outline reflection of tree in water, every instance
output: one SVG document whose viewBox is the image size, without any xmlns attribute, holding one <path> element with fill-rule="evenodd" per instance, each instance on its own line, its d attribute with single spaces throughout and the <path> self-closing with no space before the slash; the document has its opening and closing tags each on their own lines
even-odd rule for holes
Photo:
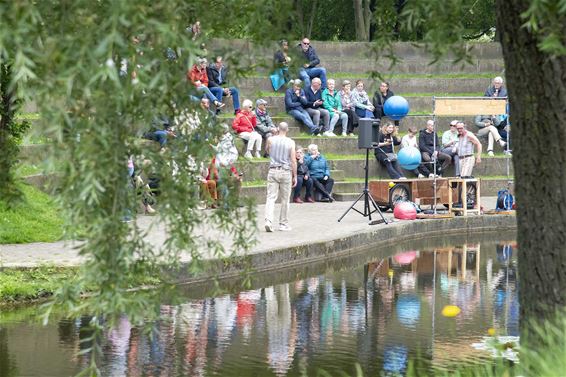
<svg viewBox="0 0 566 377">
<path fill-rule="evenodd" d="M 11 358 L 9 353 L 8 344 L 8 332 L 6 328 L 0 327 L 0 376 L 10 377 L 19 375 L 19 372 L 14 362 Z"/>
</svg>

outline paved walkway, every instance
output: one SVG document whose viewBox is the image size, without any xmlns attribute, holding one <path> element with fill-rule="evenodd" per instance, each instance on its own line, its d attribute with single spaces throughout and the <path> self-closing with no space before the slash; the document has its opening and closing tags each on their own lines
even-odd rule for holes
<svg viewBox="0 0 566 377">
<path fill-rule="evenodd" d="M 375 231 L 376 227 L 395 226 L 402 221 L 394 221 L 388 225 L 381 224 L 368 226 L 368 219 L 351 210 L 338 224 L 337 220 L 351 204 L 351 202 L 335 202 L 333 203 L 315 203 L 291 204 L 290 223 L 293 229 L 289 232 L 284 232 L 276 230 L 272 233 L 264 232 L 263 221 L 264 205 L 257 205 L 258 221 L 258 227 L 257 234 L 258 244 L 253 248 L 252 253 L 262 253 L 273 250 L 317 242 L 338 239 L 365 232 Z M 0 267 L 29 267 L 47 264 L 66 266 L 72 266 L 81 264 L 81 259 L 76 250 L 76 244 L 61 241 L 53 243 L 37 243 L 10 245 L 0 245 Z M 148 241 L 157 246 L 162 245 L 167 236 L 166 228 L 157 221 L 157 217 L 145 216 L 140 216 L 138 222 L 141 229 L 149 229 Z M 482 205 L 486 210 L 495 208 L 496 197 L 483 197 Z M 200 233 L 210 235 L 214 233 L 212 229 L 201 229 Z M 388 220 L 394 220 L 391 211 L 383 214 Z M 212 258 L 207 250 L 202 250 L 204 257 Z M 359 202 L 356 207 L 363 212 L 363 203 Z M 182 262 L 190 259 L 188 255 L 182 255 Z M 379 219 L 379 213 L 374 213 L 371 219 Z M 279 205 L 276 205 L 276 219 L 279 212 Z M 230 245 L 226 240 L 225 246 Z"/>
</svg>

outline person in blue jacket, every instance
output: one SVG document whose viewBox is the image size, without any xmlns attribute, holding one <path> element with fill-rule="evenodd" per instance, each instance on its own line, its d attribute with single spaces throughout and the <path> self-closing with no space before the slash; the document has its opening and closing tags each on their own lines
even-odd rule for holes
<svg viewBox="0 0 566 377">
<path fill-rule="evenodd" d="M 311 144 L 308 147 L 309 156 L 305 156 L 305 162 L 307 165 L 310 175 L 313 180 L 315 190 L 321 193 L 322 197 L 320 201 L 327 202 L 332 202 L 335 200 L 332 196 L 332 189 L 335 181 L 330 176 L 330 171 L 328 163 L 324 156 L 320 153 L 316 144 Z"/>
<path fill-rule="evenodd" d="M 316 67 L 320 64 L 320 60 L 316 53 L 314 47 L 310 44 L 310 40 L 307 38 L 303 38 L 299 46 L 304 58 L 305 62 L 299 71 L 299 76 L 304 82 L 306 87 L 310 87 L 310 80 L 315 77 L 319 77 L 321 81 L 322 85 L 322 90 L 326 89 L 327 84 L 326 71 L 325 67 Z"/>
<path fill-rule="evenodd" d="M 307 126 L 313 135 L 317 135 L 321 131 L 319 127 L 315 125 L 305 108 L 308 102 L 304 90 L 301 88 L 302 82 L 298 79 L 290 81 L 290 87 L 285 94 L 285 108 L 287 113 Z"/>
</svg>

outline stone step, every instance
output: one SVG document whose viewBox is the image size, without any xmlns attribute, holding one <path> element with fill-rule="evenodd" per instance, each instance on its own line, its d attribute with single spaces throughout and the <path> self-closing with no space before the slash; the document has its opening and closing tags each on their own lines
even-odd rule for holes
<svg viewBox="0 0 566 377">
<path fill-rule="evenodd" d="M 255 44 L 249 40 L 237 39 L 228 39 L 214 38 L 209 41 L 207 47 L 210 52 L 210 57 L 225 51 L 236 51 L 243 56 L 251 56 L 264 57 L 272 60 L 274 53 L 278 48 L 277 42 L 268 42 L 261 45 Z M 317 53 L 320 58 L 333 57 L 338 57 L 348 60 L 354 60 L 355 58 L 376 56 L 375 44 L 366 42 L 341 42 L 319 41 L 311 40 L 311 45 L 315 48 Z M 422 59 L 430 60 L 434 57 L 425 50 L 423 46 L 410 42 L 397 42 L 392 44 L 393 53 L 400 58 L 405 59 Z M 496 59 L 502 57 L 502 52 L 500 44 L 496 42 L 488 43 L 478 43 L 470 42 L 466 44 L 471 56 L 476 59 Z M 290 49 L 292 49 L 299 44 L 299 40 L 289 41 Z M 454 59 L 449 54 L 446 59 Z"/>
<path fill-rule="evenodd" d="M 390 85 L 391 90 L 395 93 L 460 93 L 483 92 L 489 87 L 491 80 L 488 78 L 393 78 L 389 80 L 386 78 Z M 259 91 L 272 91 L 271 80 L 267 77 L 251 77 L 249 78 L 241 78 L 234 84 L 244 93 L 256 93 Z M 367 93 L 374 93 L 378 88 L 381 80 L 375 79 L 369 79 L 365 76 L 353 74 L 346 78 L 354 84 L 356 80 L 360 79 L 364 81 Z M 341 87 L 341 83 L 346 77 L 335 78 L 338 90 Z M 333 78 L 330 73 L 327 78 Z"/>
<path fill-rule="evenodd" d="M 338 160 L 328 160 L 331 171 L 331 176 L 337 181 L 342 181 L 345 177 L 360 178 L 364 178 L 365 174 L 365 159 L 343 159 Z M 244 174 L 244 179 L 247 181 L 265 180 L 268 173 L 269 163 L 268 159 L 248 161 L 241 158 L 237 164 L 238 171 Z M 474 173 L 480 176 L 507 176 L 507 158 L 504 156 L 482 157 L 482 163 L 474 167 Z M 369 162 L 369 176 L 384 179 L 389 177 L 385 168 L 378 163 L 372 152 Z M 455 172 L 452 164 L 446 173 L 447 176 L 453 176 Z M 513 171 L 512 160 L 509 160 L 509 166 L 510 174 L 513 175 Z M 409 171 L 404 171 L 407 177 L 414 177 L 415 175 Z"/>
<path fill-rule="evenodd" d="M 358 182 L 336 182 L 333 191 L 333 195 L 336 200 L 343 201 L 352 201 L 356 199 L 363 190 L 364 186 L 363 180 Z M 498 191 L 507 188 L 508 180 L 504 178 L 482 178 L 481 179 L 481 196 L 496 196 Z M 254 186 L 242 187 L 241 196 L 248 198 L 252 198 L 256 200 L 256 203 L 264 203 L 266 195 L 266 185 Z"/>
<path fill-rule="evenodd" d="M 423 113 L 421 112 L 433 113 L 433 97 L 428 95 L 426 96 L 406 96 L 402 92 L 398 95 L 405 97 L 409 104 L 409 115 L 413 112 Z M 285 100 L 283 95 L 279 94 L 280 95 L 266 96 L 261 97 L 267 102 L 268 109 L 271 114 L 285 113 Z M 229 114 L 233 114 L 233 104 L 230 99 L 224 100 L 226 106 L 222 109 L 222 113 Z M 258 96 L 250 93 L 250 94 L 241 96 L 241 101 L 246 98 L 250 99 L 254 103 Z M 481 93 L 475 94 L 481 96 Z"/>
</svg>

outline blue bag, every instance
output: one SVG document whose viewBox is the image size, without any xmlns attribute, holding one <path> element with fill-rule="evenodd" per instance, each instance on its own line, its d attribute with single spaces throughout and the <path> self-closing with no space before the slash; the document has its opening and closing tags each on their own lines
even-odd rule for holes
<svg viewBox="0 0 566 377">
<path fill-rule="evenodd" d="M 513 195 L 508 191 L 510 190 L 504 189 L 506 190 L 502 190 L 498 191 L 497 198 L 496 207 L 496 211 L 508 211 L 513 209 L 514 199 Z"/>
</svg>

